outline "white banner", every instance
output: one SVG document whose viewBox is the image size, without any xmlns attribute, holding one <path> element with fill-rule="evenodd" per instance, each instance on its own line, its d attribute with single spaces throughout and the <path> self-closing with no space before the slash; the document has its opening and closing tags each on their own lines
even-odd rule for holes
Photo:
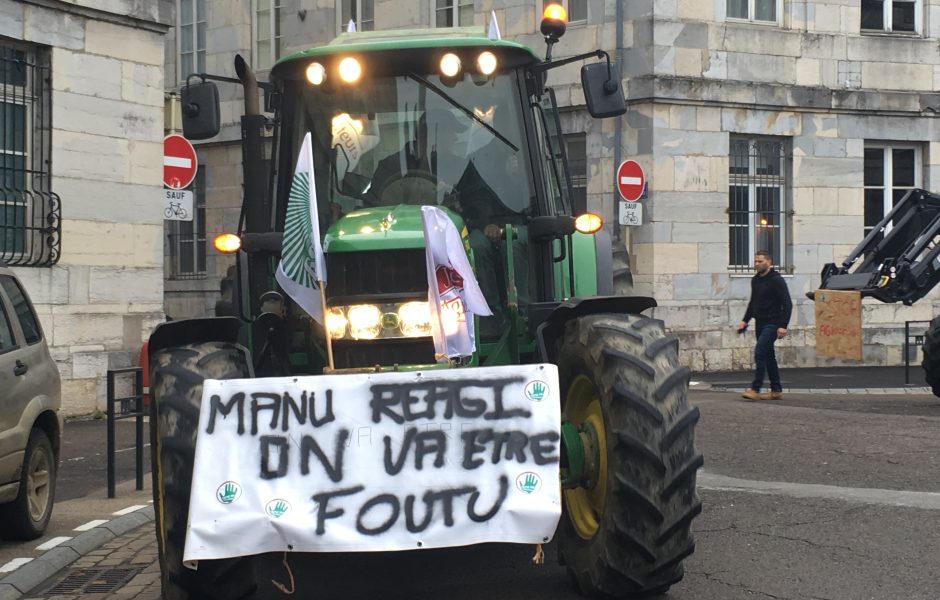
<svg viewBox="0 0 940 600">
<path fill-rule="evenodd" d="M 559 475 L 560 439 L 560 405 L 557 367 L 549 364 L 389 373 L 205 381 L 202 401 L 184 555 L 184 562 L 275 552 L 391 551 L 458 546 L 488 542 L 543 543 L 552 538 L 561 512 Z"/>
</svg>

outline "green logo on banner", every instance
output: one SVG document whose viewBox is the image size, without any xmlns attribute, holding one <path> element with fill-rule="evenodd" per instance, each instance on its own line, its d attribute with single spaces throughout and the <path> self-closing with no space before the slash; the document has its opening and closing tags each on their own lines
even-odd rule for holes
<svg viewBox="0 0 940 600">
<path fill-rule="evenodd" d="M 217 490 L 216 497 L 221 504 L 231 504 L 239 498 L 241 494 L 241 487 L 238 483 L 231 481 L 225 481 Z"/>
<path fill-rule="evenodd" d="M 541 478 L 535 472 L 525 472 L 516 477 L 515 481 L 517 489 L 524 493 L 529 494 L 537 492 L 541 486 Z"/>
<path fill-rule="evenodd" d="M 285 514 L 290 510 L 290 504 L 288 501 L 281 499 L 275 499 L 268 502 L 265 508 L 265 512 L 270 516 L 275 518 L 279 518 Z"/>
<path fill-rule="evenodd" d="M 529 383 L 525 386 L 524 393 L 529 400 L 535 402 L 540 402 L 548 395 L 548 386 L 545 382 L 536 380 Z"/>
</svg>

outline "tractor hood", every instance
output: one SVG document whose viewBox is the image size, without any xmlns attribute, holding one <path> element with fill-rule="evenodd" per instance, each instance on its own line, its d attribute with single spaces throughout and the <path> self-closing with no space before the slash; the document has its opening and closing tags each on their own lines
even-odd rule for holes
<svg viewBox="0 0 940 600">
<path fill-rule="evenodd" d="M 324 251 L 328 253 L 335 252 L 351 252 L 402 249 L 416 249 L 425 247 L 421 215 L 421 207 L 413 205 L 397 205 L 362 209 L 349 213 L 330 226 L 324 238 Z M 448 209 L 442 207 L 462 234 L 466 238 L 464 223 L 460 216 Z"/>
</svg>

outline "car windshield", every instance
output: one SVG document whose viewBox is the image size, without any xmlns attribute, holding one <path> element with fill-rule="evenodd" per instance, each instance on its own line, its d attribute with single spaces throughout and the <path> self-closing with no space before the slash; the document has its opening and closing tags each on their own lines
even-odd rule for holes
<svg viewBox="0 0 940 600">
<path fill-rule="evenodd" d="M 303 85 L 301 118 L 296 119 L 290 142 L 297 149 L 303 136 L 310 130 L 314 138 L 314 161 L 320 210 L 328 209 L 334 219 L 357 208 L 403 204 L 448 206 L 472 219 L 475 212 L 520 217 L 529 213 L 534 200 L 525 147 L 520 104 L 513 76 L 504 74 L 486 78 L 468 75 L 454 82 L 437 75 L 413 75 L 378 77 L 353 86 L 337 85 L 332 87 Z"/>
</svg>

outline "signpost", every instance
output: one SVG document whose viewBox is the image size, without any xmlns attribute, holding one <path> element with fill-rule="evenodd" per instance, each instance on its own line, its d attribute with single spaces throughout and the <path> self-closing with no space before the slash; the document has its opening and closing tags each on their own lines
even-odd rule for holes
<svg viewBox="0 0 940 600">
<path fill-rule="evenodd" d="M 634 202 L 640 199 L 645 189 L 645 175 L 642 168 L 636 161 L 630 160 L 624 160 L 617 169 L 616 182 L 619 192 L 623 199 L 629 202 Z"/>
<path fill-rule="evenodd" d="M 164 163 L 163 180 L 166 187 L 177 190 L 188 187 L 195 177 L 197 168 L 197 160 L 195 151 L 191 143 L 181 135 L 172 134 L 165 137 L 164 142 Z"/>
<path fill-rule="evenodd" d="M 164 212 L 165 220 L 189 221 L 193 221 L 193 192 L 188 190 L 183 190 L 165 189 Z"/>
<path fill-rule="evenodd" d="M 173 133 L 164 138 L 164 159 L 163 182 L 166 187 L 164 201 L 164 220 L 193 221 L 193 192 L 182 189 L 189 186 L 195 178 L 198 164 L 195 151 L 191 143 L 185 137 Z"/>
<path fill-rule="evenodd" d="M 619 221 L 621 225 L 634 226 L 642 225 L 643 221 L 643 216 L 642 205 L 638 202 L 620 202 L 620 217 Z"/>
</svg>

